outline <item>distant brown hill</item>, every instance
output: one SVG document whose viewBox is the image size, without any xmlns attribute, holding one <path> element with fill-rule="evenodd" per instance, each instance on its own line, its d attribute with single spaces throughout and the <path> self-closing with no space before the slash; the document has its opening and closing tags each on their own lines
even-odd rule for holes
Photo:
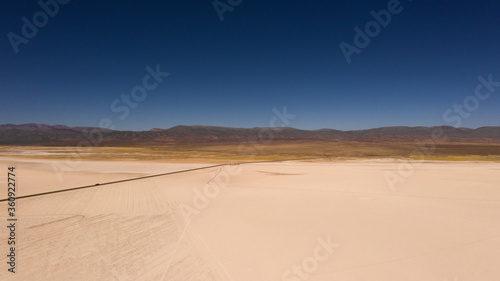
<svg viewBox="0 0 500 281">
<path fill-rule="evenodd" d="M 365 130 L 343 131 L 331 129 L 311 130 L 302 130 L 288 127 L 272 128 L 237 128 L 206 126 L 178 126 L 167 129 L 152 129 L 148 131 L 119 131 L 90 127 L 70 127 L 61 125 L 32 124 L 14 125 L 10 124 L 0 125 L 0 145 L 26 145 L 49 146 L 75 146 L 82 140 L 89 139 L 99 146 L 149 146 L 182 144 L 235 143 L 254 140 L 262 143 L 271 140 L 290 142 L 297 141 L 348 141 L 371 142 L 412 142 L 416 140 L 426 140 L 430 139 L 434 130 L 439 129 L 443 131 L 449 142 L 460 143 L 500 143 L 500 127 L 484 127 L 476 129 L 458 128 L 448 126 L 430 127 L 385 127 Z"/>
</svg>

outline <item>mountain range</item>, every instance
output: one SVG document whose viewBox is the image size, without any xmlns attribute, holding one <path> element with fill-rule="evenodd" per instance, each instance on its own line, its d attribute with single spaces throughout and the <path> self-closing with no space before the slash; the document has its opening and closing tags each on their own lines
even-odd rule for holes
<svg viewBox="0 0 500 281">
<path fill-rule="evenodd" d="M 30 124 L 15 125 L 11 124 L 0 125 L 0 145 L 61 146 L 76 146 L 81 140 L 88 140 L 93 142 L 95 146 L 154 146 L 184 144 L 231 143 L 236 143 L 248 141 L 254 141 L 264 143 L 272 141 L 288 142 L 299 141 L 346 141 L 369 142 L 413 142 L 417 140 L 425 141 L 431 139 L 434 132 L 439 131 L 446 138 L 446 142 L 461 143 L 500 143 L 500 126 L 490 127 L 483 127 L 475 129 L 463 128 L 457 128 L 449 126 L 425 127 L 385 127 L 363 130 L 344 131 L 332 129 L 304 130 L 287 127 L 265 128 L 238 128 L 207 126 L 177 126 L 167 129 L 153 129 L 146 131 L 121 131 L 92 127 L 70 127 L 63 125 L 50 125 L 30 123 Z"/>
</svg>

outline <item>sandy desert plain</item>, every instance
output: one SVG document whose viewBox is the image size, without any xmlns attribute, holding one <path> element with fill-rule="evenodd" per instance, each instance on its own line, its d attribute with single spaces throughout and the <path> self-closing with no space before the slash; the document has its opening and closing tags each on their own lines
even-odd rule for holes
<svg viewBox="0 0 500 281">
<path fill-rule="evenodd" d="M 186 161 L 167 159 L 153 161 L 124 154 L 114 157 L 102 157 L 104 151 L 95 150 L 91 156 L 75 157 L 70 153 L 39 148 L 3 148 L 0 157 L 0 183 L 3 187 L 0 199 L 7 199 L 7 167 L 16 166 L 16 197 L 77 187 L 82 189 L 16 199 L 16 274 L 8 273 L 9 229 L 1 226 L 0 280 L 149 280 L 300 281 L 500 281 L 500 163 L 496 161 L 411 161 L 388 158 L 350 159 L 310 159 L 255 163 L 233 164 L 241 160 L 193 159 Z M 0 201 L 0 220 L 7 226 L 7 200 Z M 196 170 L 151 177 L 144 177 L 188 169 Z"/>
</svg>

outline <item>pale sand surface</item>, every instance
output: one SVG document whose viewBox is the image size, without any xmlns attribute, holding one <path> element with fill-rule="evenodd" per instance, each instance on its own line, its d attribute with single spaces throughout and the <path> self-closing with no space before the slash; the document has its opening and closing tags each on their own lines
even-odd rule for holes
<svg viewBox="0 0 500 281">
<path fill-rule="evenodd" d="M 1 231 L 0 280 L 223 280 L 402 281 L 500 281 L 500 163 L 446 162 L 426 163 L 415 167 L 415 172 L 394 189 L 390 188 L 384 176 L 385 172 L 398 170 L 398 162 L 385 161 L 349 161 L 333 163 L 306 163 L 294 162 L 238 165 L 189 172 L 18 200 L 18 273 L 7 274 L 6 257 L 7 233 L 4 226 Z M 63 182 L 59 181 L 47 160 L 19 161 L 0 159 L 0 185 L 5 185 L 7 165 L 15 163 L 19 179 L 19 194 L 25 194 L 203 166 L 208 164 L 169 164 L 101 162 L 86 162 L 74 170 L 63 173 Z M 319 240 L 328 238 L 337 245 L 330 254 L 318 261 L 313 258 Z M 290 274 L 283 275 L 295 265 L 305 267 L 311 272 L 302 276 Z M 5 223 L 7 207 L 5 202 L 0 202 L 0 220 Z M 182 214 L 188 208 L 196 208 L 196 214 L 188 217 Z M 203 200 L 203 189 L 210 198 Z"/>
<path fill-rule="evenodd" d="M 71 159 L 54 160 L 34 159 L 19 159 L 4 157 L 0 157 L 0 163 L 6 172 L 6 167 L 12 165 L 17 168 L 17 175 L 23 187 L 19 189 L 18 196 L 51 191 L 100 183 L 171 172 L 207 166 L 212 164 L 180 163 L 154 163 L 135 161 L 124 162 L 114 161 L 86 161 Z M 0 193 L 0 200 L 7 197 L 7 193 Z"/>
</svg>

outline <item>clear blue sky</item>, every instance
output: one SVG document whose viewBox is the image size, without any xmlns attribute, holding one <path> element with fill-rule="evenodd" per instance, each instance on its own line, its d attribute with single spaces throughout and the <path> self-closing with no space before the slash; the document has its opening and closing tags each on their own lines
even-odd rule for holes
<svg viewBox="0 0 500 281">
<path fill-rule="evenodd" d="M 443 113 L 475 92 L 479 75 L 486 77 L 491 74 L 494 81 L 500 81 L 500 1 L 447 1 L 401 0 L 399 14 L 392 14 L 390 23 L 347 63 L 338 44 L 345 42 L 354 46 L 355 27 L 365 28 L 366 24 L 374 19 L 370 12 L 386 9 L 390 1 L 268 1 L 244 0 L 231 11 L 224 12 L 222 22 L 211 1 L 91 1 L 73 0 L 66 4 L 58 4 L 59 10 L 43 25 L 43 15 L 38 17 L 39 25 L 38 32 L 24 44 L 17 41 L 18 54 L 14 50 L 10 32 L 22 37 L 23 17 L 32 23 L 34 14 L 43 9 L 34 1 L 19 0 L 1 2 L 1 27 L 0 124 L 42 123 L 75 126 L 98 126 L 101 119 L 109 118 L 118 130 L 147 130 L 151 128 L 167 128 L 178 125 L 207 125 L 241 127 L 267 126 L 273 116 L 272 109 L 287 107 L 289 113 L 297 115 L 288 126 L 305 129 L 330 128 L 348 130 L 388 126 L 417 126 L 454 125 L 442 118 Z M 171 74 L 132 109 L 124 120 L 119 119 L 123 112 L 113 112 L 110 105 L 123 94 L 129 94 L 135 86 L 141 86 L 148 65 L 154 67 Z M 500 126 L 500 87 L 463 120 L 462 127 Z M 115 107 L 126 105 L 120 101 Z"/>
</svg>

